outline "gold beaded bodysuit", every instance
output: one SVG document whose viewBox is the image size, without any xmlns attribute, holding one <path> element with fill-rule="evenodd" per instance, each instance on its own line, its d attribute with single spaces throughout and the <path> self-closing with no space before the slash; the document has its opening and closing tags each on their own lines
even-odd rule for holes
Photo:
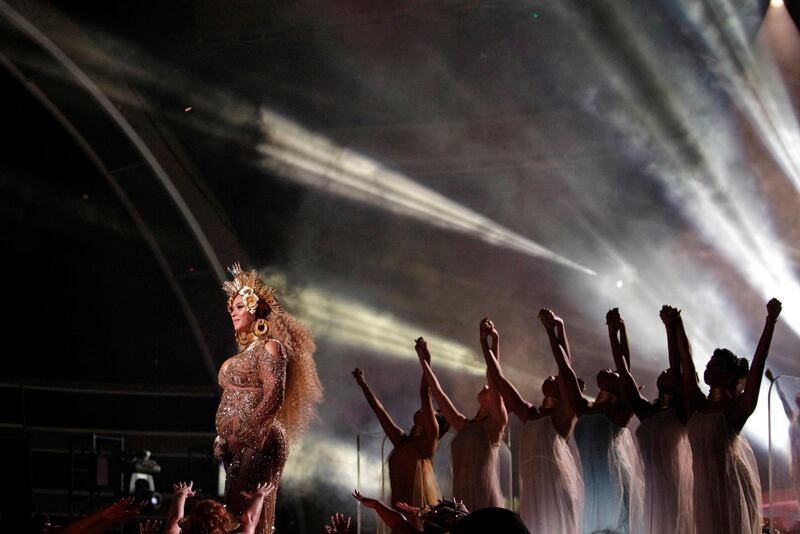
<svg viewBox="0 0 800 534">
<path fill-rule="evenodd" d="M 228 510 L 239 519 L 249 505 L 249 499 L 242 495 L 243 491 L 252 492 L 257 484 L 263 482 L 273 483 L 276 489 L 266 497 L 256 534 L 271 534 L 274 521 L 277 488 L 288 453 L 288 443 L 285 431 L 276 416 L 283 402 L 287 357 L 281 346 L 279 354 L 271 354 L 267 347 L 267 341 L 258 340 L 222 364 L 217 380 L 224 391 L 216 415 L 216 426 L 218 435 L 225 440 L 223 447 L 223 458 L 226 469 L 226 497 Z"/>
</svg>

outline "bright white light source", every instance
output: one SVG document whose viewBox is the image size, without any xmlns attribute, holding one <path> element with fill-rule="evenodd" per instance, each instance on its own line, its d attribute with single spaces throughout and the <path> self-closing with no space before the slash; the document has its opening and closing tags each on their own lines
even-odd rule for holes
<svg viewBox="0 0 800 534">
<path fill-rule="evenodd" d="M 773 7 L 782 7 L 785 5 L 784 4 L 783 0 L 771 0 L 769 4 Z"/>
<path fill-rule="evenodd" d="M 616 283 L 616 287 L 618 288 L 622 288 L 623 286 L 623 282 L 622 280 L 618 280 Z"/>
</svg>

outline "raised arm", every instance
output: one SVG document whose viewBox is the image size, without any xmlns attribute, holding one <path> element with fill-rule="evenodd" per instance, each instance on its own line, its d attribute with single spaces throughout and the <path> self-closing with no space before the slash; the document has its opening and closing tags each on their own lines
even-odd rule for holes
<svg viewBox="0 0 800 534">
<path fill-rule="evenodd" d="M 527 421 L 531 415 L 537 413 L 537 409 L 529 402 L 525 400 L 511 382 L 507 380 L 503 373 L 498 360 L 491 348 L 494 343 L 490 345 L 486 340 L 487 337 L 495 338 L 499 339 L 499 334 L 493 324 L 488 318 L 484 318 L 480 324 L 480 341 L 485 361 L 487 365 L 487 373 L 499 393 L 507 408 L 513 413 L 523 422 Z"/>
<path fill-rule="evenodd" d="M 567 362 L 571 363 L 571 349 L 568 340 L 564 323 L 559 317 L 553 314 L 553 318 L 558 319 L 555 323 L 555 331 L 556 337 L 558 344 L 562 347 Z"/>
<path fill-rule="evenodd" d="M 424 374 L 420 381 L 420 408 L 422 416 L 420 422 L 423 431 L 417 444 L 419 450 L 422 455 L 426 457 L 432 457 L 438 447 L 439 435 L 439 427 L 435 412 L 430 388 Z"/>
<path fill-rule="evenodd" d="M 488 435 L 491 443 L 498 443 L 502 438 L 508 423 L 508 412 L 497 384 L 494 379 L 490 376 L 487 369 L 487 377 L 488 387 L 491 397 L 491 401 L 488 407 L 489 415 L 489 425 L 490 429 Z"/>
<path fill-rule="evenodd" d="M 502 396 L 500 393 L 498 385 L 487 368 L 486 374 L 487 384 L 492 393 L 492 397 L 493 401 L 490 408 L 490 416 L 495 425 L 499 439 L 501 438 L 508 421 L 508 413 Z M 483 335 L 481 345 L 485 344 L 488 337 L 488 346 L 499 366 L 500 360 L 500 347 L 499 334 L 495 328 L 493 330 Z"/>
<path fill-rule="evenodd" d="M 479 326 L 481 337 L 481 346 L 487 345 L 491 351 L 498 363 L 500 362 L 500 348 L 499 333 L 492 323 L 488 318 L 484 318 L 481 322 Z M 484 324 L 486 324 L 487 328 L 484 328 Z"/>
<path fill-rule="evenodd" d="M 582 396 L 576 375 L 572 367 L 566 335 L 565 325 L 562 319 L 554 314 L 551 310 L 543 308 L 539 312 L 539 318 L 545 328 L 554 358 L 559 370 L 558 383 L 562 401 L 576 414 L 580 404 L 579 400 Z"/>
<path fill-rule="evenodd" d="M 114 526 L 132 519 L 138 515 L 146 503 L 144 502 L 136 502 L 132 496 L 121 499 L 114 504 L 101 510 L 75 521 L 58 531 L 61 534 L 101 534 Z"/>
<path fill-rule="evenodd" d="M 641 421 L 651 414 L 652 406 L 641 394 L 638 386 L 630 370 L 630 353 L 625 324 L 617 307 L 607 312 L 606 321 L 615 365 L 620 376 L 622 400 L 631 408 Z"/>
<path fill-rule="evenodd" d="M 396 510 L 391 508 L 379 500 L 370 498 L 364 496 L 356 489 L 352 495 L 357 500 L 366 507 L 375 510 L 382 521 L 391 529 L 394 534 L 419 534 L 419 531 L 410 524 L 402 513 Z"/>
<path fill-rule="evenodd" d="M 358 385 L 360 386 L 369 405 L 372 409 L 380 423 L 385 433 L 395 447 L 397 446 L 405 435 L 402 429 L 398 427 L 385 409 L 383 405 L 373 392 L 367 383 L 362 369 L 357 368 L 352 373 Z"/>
<path fill-rule="evenodd" d="M 777 392 L 779 398 L 781 402 L 787 418 L 792 421 L 794 417 L 794 411 L 786 395 L 785 391 L 783 391 L 779 378 L 780 376 L 776 379 L 770 369 L 767 369 L 765 373 L 766 377 L 773 383 Z"/>
<path fill-rule="evenodd" d="M 781 302 L 774 298 L 766 304 L 767 311 L 767 315 L 762 333 L 751 364 L 743 394 L 738 398 L 743 411 L 742 415 L 744 419 L 741 423 L 742 427 L 745 421 L 754 411 L 757 405 L 758 397 L 760 391 L 760 387 L 771 342 L 773 335 L 775 324 L 781 312 L 782 307 Z"/>
<path fill-rule="evenodd" d="M 468 420 L 460 411 L 456 409 L 449 397 L 446 394 L 432 369 L 430 364 L 431 358 L 426 341 L 421 337 L 416 340 L 415 348 L 423 371 L 424 377 L 426 381 L 426 387 L 430 390 L 445 418 L 448 422 L 456 431 L 460 431 Z"/>
<path fill-rule="evenodd" d="M 168 515 L 164 534 L 180 534 L 181 530 L 179 526 L 179 522 L 184 516 L 184 511 L 185 503 L 188 497 L 194 496 L 196 492 L 192 489 L 193 483 L 191 480 L 187 485 L 184 481 L 173 485 L 174 494 Z"/>
<path fill-rule="evenodd" d="M 672 307 L 668 307 L 667 316 L 670 323 L 674 325 L 678 352 L 680 356 L 681 366 L 681 400 L 687 420 L 693 413 L 705 397 L 697 382 L 697 374 L 693 359 L 691 348 L 679 310 Z"/>
<path fill-rule="evenodd" d="M 508 422 L 508 412 L 498 385 L 487 367 L 486 375 L 487 385 L 490 401 L 486 407 L 489 413 L 489 417 L 484 423 L 484 428 L 491 443 L 499 443 L 502 438 Z M 484 341 L 488 340 L 489 353 L 494 355 L 499 369 L 499 334 L 496 329 L 492 327 L 481 334 Z M 481 332 L 483 328 L 479 326 Z"/>
<path fill-rule="evenodd" d="M 660 313 L 660 317 L 665 326 L 667 337 L 668 351 L 668 355 L 670 374 L 674 377 L 676 385 L 680 385 L 681 375 L 681 362 L 678 348 L 677 331 L 676 322 L 670 319 L 670 312 L 668 306 L 662 306 Z"/>
<path fill-rule="evenodd" d="M 258 484 L 250 497 L 251 501 L 249 506 L 242 515 L 242 525 L 241 534 L 254 534 L 261 514 L 265 498 L 276 489 L 274 485 L 264 482 Z"/>
</svg>

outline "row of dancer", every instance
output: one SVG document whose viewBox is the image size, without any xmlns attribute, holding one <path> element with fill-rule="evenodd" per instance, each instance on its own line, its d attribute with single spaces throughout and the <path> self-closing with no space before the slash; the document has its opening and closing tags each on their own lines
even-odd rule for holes
<svg viewBox="0 0 800 534">
<path fill-rule="evenodd" d="M 499 448 L 508 420 L 506 409 L 497 387 L 490 375 L 477 396 L 479 407 L 474 417 L 469 418 L 460 411 L 445 392 L 431 366 L 431 356 L 424 338 L 417 338 L 415 347 L 423 372 L 420 385 L 420 409 L 414 413 L 412 429 L 407 433 L 394 422 L 367 382 L 363 369 L 356 369 L 353 374 L 393 447 L 388 459 L 392 503 L 402 502 L 418 509 L 435 505 L 442 498 L 433 468 L 432 460 L 441 439 L 452 426 L 456 434 L 451 443 L 452 477 L 452 490 L 469 510 L 505 506 L 499 480 Z M 499 354 L 498 338 L 494 338 L 492 349 Z M 416 518 L 411 518 L 416 527 L 422 526 Z M 439 408 L 438 413 L 434 408 L 434 398 Z"/>
<path fill-rule="evenodd" d="M 646 400 L 629 369 L 631 356 L 625 324 L 617 308 L 605 316 L 616 370 L 602 369 L 596 377 L 600 392 L 592 403 L 583 396 L 583 384 L 574 371 L 564 321 L 545 308 L 539 312 L 559 372 L 542 383 L 543 401 L 539 408 L 525 399 L 504 373 L 499 358 L 499 332 L 487 318 L 480 323 L 480 341 L 487 368 L 487 384 L 478 395 L 479 412 L 470 420 L 457 410 L 437 380 L 425 342 L 419 338 L 416 347 L 423 373 L 420 391 L 422 407 L 415 415 L 413 429 L 407 434 L 395 424 L 367 384 L 362 370 L 353 372 L 394 447 L 388 461 L 393 501 L 420 507 L 435 504 L 439 498 L 431 461 L 447 423 L 456 429 L 452 453 L 453 493 L 472 510 L 503 505 L 497 472 L 498 446 L 507 421 L 506 408 L 523 422 L 518 458 L 521 517 L 531 532 L 712 533 L 761 532 L 760 487 L 754 457 L 740 431 L 755 409 L 774 326 L 782 308 L 775 298 L 767 304 L 767 319 L 751 365 L 726 349 L 716 349 L 703 375 L 711 391 L 706 397 L 699 387 L 691 350 L 679 310 L 665 305 L 660 314 L 667 332 L 669 367 L 657 377 L 658 399 Z M 635 439 L 626 428 L 634 415 L 641 421 Z M 435 399 L 444 418 L 441 426 L 432 407 Z"/>
</svg>

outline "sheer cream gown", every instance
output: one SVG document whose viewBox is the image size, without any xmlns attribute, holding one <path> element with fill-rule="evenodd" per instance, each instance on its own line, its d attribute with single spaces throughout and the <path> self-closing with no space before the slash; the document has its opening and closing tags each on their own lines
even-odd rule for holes
<svg viewBox="0 0 800 534">
<path fill-rule="evenodd" d="M 693 487 L 692 454 L 685 426 L 678 416 L 677 408 L 672 407 L 660 411 L 643 420 L 635 432 L 643 463 L 645 486 L 644 515 L 644 534 L 690 534 L 694 533 L 692 496 Z"/>
<path fill-rule="evenodd" d="M 643 507 L 644 485 L 640 454 L 627 428 L 619 427 L 602 412 L 580 416 L 575 431 L 575 438 L 579 453 L 584 480 L 585 500 L 582 531 L 587 534 L 599 531 L 607 533 L 636 534 L 643 532 Z"/>
<path fill-rule="evenodd" d="M 500 443 L 492 443 L 486 435 L 483 420 L 466 422 L 463 428 L 456 435 L 451 442 L 452 484 L 453 497 L 462 500 L 470 512 L 487 507 L 504 507 L 504 501 L 499 482 L 499 451 Z"/>
<path fill-rule="evenodd" d="M 521 433 L 519 459 L 520 493 L 520 515 L 532 534 L 549 533 L 578 534 L 581 528 L 584 498 L 584 490 L 580 464 L 576 451 L 553 426 L 551 418 L 547 416 L 525 422 Z"/>
<path fill-rule="evenodd" d="M 691 446 L 693 459 L 694 489 L 693 493 L 695 526 L 697 534 L 758 534 L 762 533 L 761 490 L 755 457 L 745 437 L 729 427 L 726 416 L 722 412 L 708 413 L 695 412 L 688 421 L 687 432 Z"/>
</svg>

